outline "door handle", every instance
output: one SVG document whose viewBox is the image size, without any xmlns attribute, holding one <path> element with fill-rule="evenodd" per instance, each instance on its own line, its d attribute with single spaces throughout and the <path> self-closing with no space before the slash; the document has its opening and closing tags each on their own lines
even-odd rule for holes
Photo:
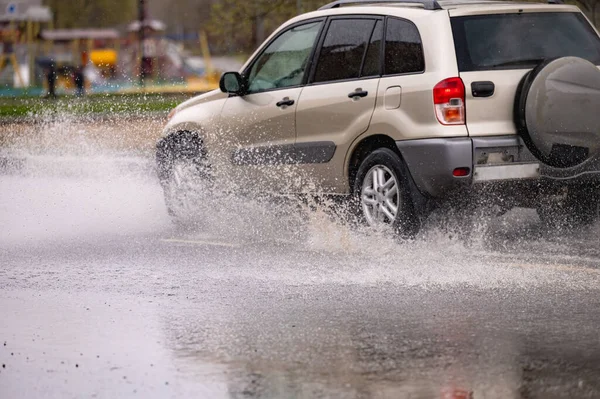
<svg viewBox="0 0 600 399">
<path fill-rule="evenodd" d="M 284 107 L 291 106 L 295 104 L 295 102 L 294 100 L 289 98 L 290 97 L 287 97 L 277 103 L 276 105 L 281 108 Z"/>
<path fill-rule="evenodd" d="M 359 98 L 363 98 L 368 96 L 368 91 L 365 91 L 360 88 L 358 88 L 353 92 L 348 95 L 348 97 L 352 99 Z"/>
<path fill-rule="evenodd" d="M 472 93 L 473 97 L 492 97 L 495 92 L 495 84 L 490 81 L 478 81 L 471 84 Z"/>
</svg>

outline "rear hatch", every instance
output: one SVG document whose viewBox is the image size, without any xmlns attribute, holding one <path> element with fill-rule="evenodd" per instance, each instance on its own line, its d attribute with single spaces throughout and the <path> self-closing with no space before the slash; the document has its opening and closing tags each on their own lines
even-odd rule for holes
<svg viewBox="0 0 600 399">
<path fill-rule="evenodd" d="M 515 96 L 520 82 L 525 74 L 543 60 L 566 56 L 575 56 L 584 58 L 600 66 L 600 38 L 588 21 L 582 14 L 571 7 L 555 6 L 562 10 L 547 8 L 541 12 L 536 8 L 508 9 L 489 14 L 480 14 L 481 10 L 475 15 L 469 15 L 464 11 L 450 12 L 459 71 L 466 88 L 466 106 L 467 126 L 470 136 L 485 136 L 515 134 L 514 113 Z"/>
</svg>

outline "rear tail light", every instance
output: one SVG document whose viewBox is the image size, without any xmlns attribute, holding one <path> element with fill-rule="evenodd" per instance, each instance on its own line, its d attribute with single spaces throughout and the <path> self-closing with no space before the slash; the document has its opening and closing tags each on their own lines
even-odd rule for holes
<svg viewBox="0 0 600 399">
<path fill-rule="evenodd" d="M 433 89 L 434 104 L 436 116 L 439 122 L 444 125 L 460 125 L 465 124 L 465 87 L 461 78 L 456 77 L 446 79 L 437 84 Z"/>
</svg>

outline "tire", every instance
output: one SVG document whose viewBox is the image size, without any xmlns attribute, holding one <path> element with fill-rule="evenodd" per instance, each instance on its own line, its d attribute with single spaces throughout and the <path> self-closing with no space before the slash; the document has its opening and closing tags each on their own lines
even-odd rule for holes
<svg viewBox="0 0 600 399">
<path fill-rule="evenodd" d="M 194 132 L 180 132 L 163 140 L 157 147 L 157 167 L 159 179 L 164 193 L 165 204 L 173 222 L 179 226 L 191 226 L 197 223 L 196 217 L 204 196 L 210 189 L 210 168 L 207 162 L 206 154 L 203 149 L 201 140 Z"/>
<path fill-rule="evenodd" d="M 569 192 L 564 198 L 556 199 L 551 199 L 537 206 L 538 215 L 542 223 L 546 228 L 555 229 L 571 229 L 589 226 L 593 224 L 597 221 L 599 216 L 598 212 L 600 202 L 596 193 L 591 193 L 584 191 Z"/>
<path fill-rule="evenodd" d="M 357 213 L 362 222 L 372 227 L 376 228 L 387 225 L 392 227 L 393 231 L 403 238 L 412 238 L 418 233 L 420 226 L 411 194 L 412 188 L 408 170 L 401 158 L 396 152 L 387 148 L 382 148 L 374 151 L 365 158 L 358 170 L 355 182 L 353 202 Z"/>
<path fill-rule="evenodd" d="M 592 62 L 576 57 L 563 57 L 544 61 L 524 76 L 517 90 L 514 110 L 515 122 L 519 134 L 532 154 L 543 163 L 554 168 L 572 168 L 583 164 L 600 153 L 600 133 L 594 128 L 600 125 L 600 115 L 597 111 L 600 107 L 600 71 Z"/>
</svg>

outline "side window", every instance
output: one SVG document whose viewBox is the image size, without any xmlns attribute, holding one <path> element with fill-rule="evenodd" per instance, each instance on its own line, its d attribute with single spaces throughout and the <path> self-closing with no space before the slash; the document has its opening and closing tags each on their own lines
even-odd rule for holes
<svg viewBox="0 0 600 399">
<path fill-rule="evenodd" d="M 410 22 L 393 18 L 389 18 L 387 22 L 385 49 L 385 74 L 388 75 L 412 73 L 423 72 L 425 68 L 424 58 L 421 39 L 417 28 Z"/>
<path fill-rule="evenodd" d="M 252 93 L 269 90 L 296 86 L 301 85 L 308 65 L 310 56 L 323 22 L 320 21 L 297 26 L 288 30 L 276 38 L 260 55 L 247 73 L 248 81 L 248 92 Z"/>
<path fill-rule="evenodd" d="M 331 21 L 318 59 L 314 79 L 314 83 L 358 78 L 360 76 L 362 64 L 373 29 L 376 21 L 367 19 L 336 19 Z"/>
<path fill-rule="evenodd" d="M 374 29 L 366 55 L 361 76 L 365 77 L 378 76 L 381 74 L 381 49 L 383 38 L 383 21 L 377 21 Z"/>
</svg>

